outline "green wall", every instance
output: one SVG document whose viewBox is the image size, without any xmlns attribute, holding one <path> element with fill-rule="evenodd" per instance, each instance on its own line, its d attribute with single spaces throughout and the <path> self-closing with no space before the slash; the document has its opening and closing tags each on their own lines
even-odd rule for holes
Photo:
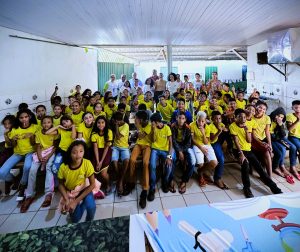
<svg viewBox="0 0 300 252">
<path fill-rule="evenodd" d="M 120 63 L 102 62 L 98 62 L 98 90 L 103 93 L 103 88 L 105 83 L 110 79 L 111 74 L 115 74 L 116 75 L 116 79 L 120 79 L 121 74 L 126 74 L 128 80 L 131 79 L 131 76 L 134 71 L 134 64 L 126 63 Z"/>
</svg>

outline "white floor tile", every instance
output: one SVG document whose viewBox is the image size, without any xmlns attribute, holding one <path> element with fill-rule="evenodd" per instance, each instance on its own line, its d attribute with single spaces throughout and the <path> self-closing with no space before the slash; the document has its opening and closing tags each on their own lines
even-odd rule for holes
<svg viewBox="0 0 300 252">
<path fill-rule="evenodd" d="M 11 214 L 1 226 L 0 229 L 0 233 L 8 233 L 17 232 L 25 230 L 30 223 L 34 216 L 35 216 L 36 212 L 29 212 L 25 213 Z"/>
<path fill-rule="evenodd" d="M 222 190 L 220 191 L 211 191 L 203 193 L 206 195 L 206 196 L 210 203 L 220 202 L 224 202 L 229 201 L 231 200 L 229 196 Z"/>
<path fill-rule="evenodd" d="M 277 185 L 282 191 L 284 193 L 292 192 L 289 188 L 284 185 L 284 183 L 277 183 Z"/>
<path fill-rule="evenodd" d="M 162 206 L 160 197 L 156 197 L 153 201 L 150 202 L 148 201 L 147 200 L 146 207 L 143 209 L 142 210 L 138 204 L 138 212 L 140 213 L 144 213 L 154 211 L 156 210 L 159 211 L 163 209 Z"/>
<path fill-rule="evenodd" d="M 135 201 L 130 201 L 114 203 L 113 216 L 113 217 L 128 216 L 126 215 L 137 214 L 138 212 L 137 203 L 136 199 Z"/>
<path fill-rule="evenodd" d="M 272 194 L 272 192 L 264 186 L 251 186 L 251 190 L 253 194 L 255 197 L 268 195 Z"/>
<path fill-rule="evenodd" d="M 0 215 L 0 226 L 3 224 L 8 217 L 10 215 L 7 214 L 5 215 Z"/>
<path fill-rule="evenodd" d="M 300 191 L 300 183 L 294 179 L 295 183 L 296 184 L 283 183 L 284 185 L 285 186 L 289 189 L 294 192 L 299 191 Z"/>
<path fill-rule="evenodd" d="M 240 182 L 237 181 L 239 180 L 234 179 L 236 178 L 231 175 L 227 174 L 223 176 L 222 175 L 222 180 L 229 188 L 236 189 L 241 187 L 242 186 Z"/>
<path fill-rule="evenodd" d="M 42 228 L 52 227 L 56 225 L 61 215 L 59 210 L 46 210 L 42 211 L 38 211 L 32 220 L 30 224 L 27 228 L 27 230 L 37 229 Z"/>
<path fill-rule="evenodd" d="M 119 197 L 117 194 L 117 192 L 115 193 L 115 197 L 114 202 L 121 202 L 137 200 L 137 192 L 136 188 L 129 194 L 130 195 L 124 196 Z"/>
<path fill-rule="evenodd" d="M 16 201 L 16 196 L 12 197 L 10 196 L 6 196 L 8 197 L 2 197 L 0 203 L 0 214 L 9 214 L 13 212 L 16 208 L 18 203 Z"/>
<path fill-rule="evenodd" d="M 186 190 L 185 194 L 191 194 L 198 193 L 202 193 L 202 189 L 201 188 L 198 184 L 198 183 L 195 179 L 191 178 L 193 179 L 190 179 L 188 183 L 187 182 Z"/>
<path fill-rule="evenodd" d="M 168 209 L 177 208 L 186 207 L 186 204 L 182 196 L 180 195 L 176 196 L 173 196 L 160 198 L 162 203 L 163 209 Z"/>
<path fill-rule="evenodd" d="M 113 203 L 110 203 L 106 204 L 100 204 L 96 205 L 96 211 L 94 220 L 104 219 L 108 218 L 112 218 L 113 208 Z"/>
<path fill-rule="evenodd" d="M 96 204 L 100 204 L 113 203 L 115 198 L 115 193 L 113 192 L 109 195 L 107 197 L 106 195 L 104 199 L 100 199 L 96 200 L 95 201 Z"/>
<path fill-rule="evenodd" d="M 197 205 L 204 204 L 208 204 L 209 202 L 206 197 L 204 193 L 195 193 L 193 194 L 183 194 L 183 197 L 185 201 L 187 206 Z"/>
<path fill-rule="evenodd" d="M 201 188 L 203 192 L 215 191 L 219 191 L 223 190 L 221 189 L 215 185 L 213 184 L 207 184 L 206 186 L 202 187 Z"/>
<path fill-rule="evenodd" d="M 231 199 L 232 200 L 245 199 L 245 196 L 244 196 L 242 188 L 239 189 L 235 188 L 236 189 L 225 190 L 225 192 Z"/>
</svg>

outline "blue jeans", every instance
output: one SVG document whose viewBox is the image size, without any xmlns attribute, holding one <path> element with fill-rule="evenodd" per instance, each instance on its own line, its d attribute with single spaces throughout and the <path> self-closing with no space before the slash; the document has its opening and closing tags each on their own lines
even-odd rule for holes
<svg viewBox="0 0 300 252">
<path fill-rule="evenodd" d="M 193 150 L 192 152 L 192 148 L 191 151 L 187 150 L 186 152 L 183 152 L 185 160 L 183 161 L 186 162 L 187 162 L 187 166 L 186 166 L 181 179 L 183 183 L 184 182 L 187 183 L 192 175 L 194 170 L 195 162 L 195 161 L 192 156 Z M 173 167 L 171 172 L 167 178 L 166 178 L 169 183 L 171 182 L 174 176 L 174 171 L 176 167 L 177 157 L 178 157 L 178 153 L 174 151 L 172 157 L 173 163 Z M 183 168 L 185 167 L 180 166 Z"/>
<path fill-rule="evenodd" d="M 288 139 L 289 140 L 295 145 L 298 152 L 300 152 L 300 138 L 295 137 L 291 136 L 289 136 Z"/>
<path fill-rule="evenodd" d="M 10 174 L 10 170 L 18 163 L 22 160 L 24 159 L 23 174 L 20 183 L 23 185 L 27 185 L 28 181 L 29 172 L 31 167 L 32 161 L 32 153 L 29 153 L 25 155 L 14 154 L 7 160 L 6 161 L 0 169 L 0 179 L 9 182 L 11 182 L 13 179 L 14 178 L 12 174 Z"/>
<path fill-rule="evenodd" d="M 224 156 L 222 148 L 222 144 L 217 141 L 211 145 L 213 148 L 215 152 L 217 160 L 218 160 L 218 164 L 215 169 L 214 176 L 214 181 L 221 179 L 222 176 L 224 171 Z"/>
<path fill-rule="evenodd" d="M 155 190 L 156 178 L 156 162 L 158 158 L 162 158 L 163 163 L 165 163 L 166 157 L 167 159 L 168 151 L 164 151 L 155 149 L 151 149 L 150 166 L 150 190 Z M 164 174 L 166 174 L 166 176 L 171 172 L 168 168 L 167 171 L 164 171 Z M 164 166 L 165 168 L 165 165 Z"/>
<path fill-rule="evenodd" d="M 272 146 L 274 154 L 272 165 L 272 168 L 275 169 L 282 165 L 284 165 L 284 160 L 286 153 L 286 147 L 282 144 L 281 143 L 276 141 L 272 141 Z M 289 152 L 290 166 L 296 166 L 297 154 L 297 149 L 295 145 L 290 141 L 286 138 L 282 139 L 289 144 L 290 148 L 289 147 Z"/>
<path fill-rule="evenodd" d="M 72 222 L 74 223 L 78 223 L 82 217 L 83 214 L 85 209 L 87 210 L 86 220 L 84 221 L 90 221 L 94 219 L 96 208 L 96 206 L 93 194 L 91 191 L 82 201 L 81 203 L 77 205 L 73 213 L 70 214 Z"/>
<path fill-rule="evenodd" d="M 129 161 L 130 157 L 130 152 L 128 148 L 122 148 L 114 146 L 112 148 L 112 161 L 118 161 L 120 157 L 122 161 L 126 160 L 127 158 Z"/>
</svg>

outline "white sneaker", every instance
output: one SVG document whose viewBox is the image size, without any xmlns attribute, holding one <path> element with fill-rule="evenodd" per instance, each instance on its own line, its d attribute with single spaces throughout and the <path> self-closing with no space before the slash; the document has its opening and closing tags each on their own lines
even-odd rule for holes
<svg viewBox="0 0 300 252">
<path fill-rule="evenodd" d="M 10 175 L 11 174 L 15 177 L 17 177 L 20 173 L 20 169 L 11 169 L 10 171 Z"/>
</svg>

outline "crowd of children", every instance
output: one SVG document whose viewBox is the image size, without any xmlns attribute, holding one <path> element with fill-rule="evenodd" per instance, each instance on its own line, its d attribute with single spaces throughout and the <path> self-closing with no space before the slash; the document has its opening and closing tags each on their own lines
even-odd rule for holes
<svg viewBox="0 0 300 252">
<path fill-rule="evenodd" d="M 150 76 L 143 87 L 139 80 L 127 81 L 123 75 L 121 84 L 116 85 L 114 74 L 110 83 L 106 84 L 106 91 L 103 96 L 99 91 L 93 93 L 88 89 L 81 93 L 81 86 L 77 85 L 73 94 L 68 97 L 68 105 L 63 105 L 61 97 L 57 95 L 57 86 L 51 98 L 52 111 L 46 111 L 45 105 L 38 105 L 33 113 L 24 102 L 20 105 L 16 115 L 8 115 L 1 121 L 4 126 L 5 146 L 0 159 L 0 179 L 5 181 L 5 194 L 8 195 L 12 189 L 18 189 L 17 201 L 21 201 L 20 212 L 26 212 L 34 200 L 36 183 L 38 170 L 45 171 L 45 197 L 42 207 L 50 206 L 55 187 L 59 188 L 62 196 L 61 203 L 62 212 L 69 212 L 73 222 L 79 222 L 85 209 L 87 210 L 86 220 L 92 220 L 95 213 L 95 205 L 94 198 L 102 198 L 112 192 L 112 180 L 116 181 L 117 196 L 127 195 L 135 188 L 136 178 L 136 164 L 140 155 L 143 163 L 141 183 L 142 189 L 139 201 L 140 208 L 145 208 L 147 201 L 154 201 L 158 170 L 161 170 L 161 185 L 163 192 L 176 192 L 174 173 L 177 168 L 182 170 L 182 175 L 178 184 L 178 192 L 185 193 L 188 181 L 195 171 L 200 186 L 205 186 L 210 182 L 222 189 L 229 189 L 222 179 L 224 168 L 224 154 L 235 157 L 241 165 L 241 174 L 243 185 L 243 191 L 246 197 L 253 197 L 250 187 L 249 176 L 253 168 L 259 175 L 261 180 L 276 194 L 281 192 L 272 178 L 273 172 L 285 178 L 287 182 L 293 184 L 295 178 L 300 180 L 296 165 L 300 150 L 300 101 L 296 100 L 292 102 L 293 113 L 286 114 L 283 108 L 279 108 L 267 115 L 268 106 L 259 96 L 256 90 L 246 100 L 242 91 L 237 91 L 226 83 L 221 83 L 214 71 L 213 79 L 206 84 L 200 80 L 201 75 L 195 74 L 195 83 L 189 82 L 188 77 L 184 75 L 184 82 L 180 81 L 180 75 L 171 73 L 168 77 L 169 82 L 163 81 L 163 74 Z M 11 171 L 22 159 L 24 163 L 19 182 Z M 289 168 L 284 163 L 286 150 L 289 150 Z M 134 122 L 128 119 L 134 117 Z"/>
</svg>

